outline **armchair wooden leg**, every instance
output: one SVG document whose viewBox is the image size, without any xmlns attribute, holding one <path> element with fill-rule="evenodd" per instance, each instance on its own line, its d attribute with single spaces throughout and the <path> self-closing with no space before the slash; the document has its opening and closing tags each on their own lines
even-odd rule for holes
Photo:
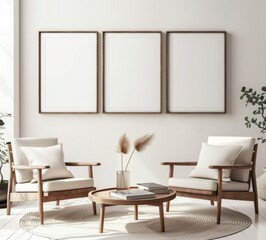
<svg viewBox="0 0 266 240">
<path fill-rule="evenodd" d="M 221 218 L 221 206 L 222 200 L 219 196 L 217 203 L 217 224 L 220 224 Z"/>
<path fill-rule="evenodd" d="M 170 208 L 170 201 L 166 202 L 166 212 L 169 212 Z"/>
<path fill-rule="evenodd" d="M 252 175 L 252 184 L 254 195 L 254 202 L 255 214 L 258 214 L 259 213 L 258 200 L 257 186 L 256 177 L 254 173 Z"/>
<path fill-rule="evenodd" d="M 11 209 L 11 203 L 12 205 L 10 198 L 11 200 L 11 196 L 13 185 L 13 181 L 14 173 L 11 171 L 9 180 L 8 185 L 7 201 L 7 215 L 10 215 Z"/>
<path fill-rule="evenodd" d="M 7 203 L 7 215 L 10 215 L 11 209 L 11 204 L 12 204 L 10 200 L 11 194 L 11 190 L 12 192 L 11 188 L 10 184 L 11 186 L 10 182 L 8 188 Z"/>
<path fill-rule="evenodd" d="M 213 207 L 214 204 L 214 201 L 212 200 L 211 199 L 210 203 Z"/>
<path fill-rule="evenodd" d="M 222 169 L 218 169 L 218 186 L 217 201 L 217 224 L 220 224 L 221 218 L 221 212 L 222 196 Z"/>
<path fill-rule="evenodd" d="M 39 210 L 40 224 L 43 225 L 44 224 L 44 220 L 43 205 L 43 201 L 42 200 L 40 201 L 39 199 Z"/>
<path fill-rule="evenodd" d="M 256 170 L 256 158 L 258 145 L 256 144 L 255 144 L 252 158 L 253 166 L 251 172 L 252 188 L 253 188 L 254 196 L 254 202 L 255 214 L 258 214 L 259 213 L 258 198 L 257 186 L 256 175 L 255 168 Z"/>
<path fill-rule="evenodd" d="M 258 214 L 259 212 L 258 201 L 258 197 L 255 193 L 254 206 L 255 210 L 255 214 Z"/>
<path fill-rule="evenodd" d="M 97 215 L 97 211 L 96 204 L 95 202 L 92 202 L 93 212 L 94 215 Z"/>
<path fill-rule="evenodd" d="M 58 199 L 56 202 L 56 206 L 59 206 L 60 202 Z"/>
<path fill-rule="evenodd" d="M 134 208 L 134 220 L 138 220 L 138 205 L 135 205 Z"/>
<path fill-rule="evenodd" d="M 8 196 L 7 203 L 7 215 L 10 215 L 11 209 L 11 204 L 10 199 Z"/>
</svg>

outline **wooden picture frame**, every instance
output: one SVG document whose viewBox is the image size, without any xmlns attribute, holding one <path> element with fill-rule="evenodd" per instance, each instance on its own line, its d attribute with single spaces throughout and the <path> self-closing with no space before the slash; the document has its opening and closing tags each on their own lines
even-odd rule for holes
<svg viewBox="0 0 266 240">
<path fill-rule="evenodd" d="M 94 31 L 40 31 L 39 34 L 39 113 L 98 113 L 97 95 L 98 89 L 98 32 Z"/>
<path fill-rule="evenodd" d="M 161 113 L 161 78 L 162 60 L 161 56 L 162 52 L 162 32 L 158 31 L 103 31 L 103 48 L 102 52 L 103 66 L 103 73 L 102 71 L 103 81 L 102 87 L 103 101 L 102 99 L 104 113 Z"/>
<path fill-rule="evenodd" d="M 166 33 L 167 49 L 167 113 L 226 113 L 226 31 L 169 31 Z"/>
</svg>

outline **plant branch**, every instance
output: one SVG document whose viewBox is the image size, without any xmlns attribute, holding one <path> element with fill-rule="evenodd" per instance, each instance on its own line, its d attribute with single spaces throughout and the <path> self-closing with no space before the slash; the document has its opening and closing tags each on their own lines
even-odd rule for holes
<svg viewBox="0 0 266 240">
<path fill-rule="evenodd" d="M 264 127 L 260 126 L 257 122 L 253 122 L 251 123 L 255 125 L 259 128 L 263 130 L 261 131 L 266 131 L 266 127 Z"/>
<path fill-rule="evenodd" d="M 252 89 L 253 88 L 247 89 L 245 88 L 247 87 L 242 87 L 241 92 L 243 93 L 240 97 L 241 100 L 245 98 L 247 107 L 250 104 L 257 108 L 253 111 L 253 115 L 259 115 L 261 118 L 261 120 L 257 118 L 253 118 L 249 119 L 248 117 L 245 117 L 245 121 L 246 121 L 245 125 L 249 128 L 250 128 L 252 124 L 256 126 L 260 129 L 261 134 L 265 134 L 266 132 L 266 86 L 261 87 L 262 93 L 257 93 L 257 91 Z M 266 138 L 261 137 L 257 139 L 262 141 L 262 143 L 266 142 Z"/>
</svg>

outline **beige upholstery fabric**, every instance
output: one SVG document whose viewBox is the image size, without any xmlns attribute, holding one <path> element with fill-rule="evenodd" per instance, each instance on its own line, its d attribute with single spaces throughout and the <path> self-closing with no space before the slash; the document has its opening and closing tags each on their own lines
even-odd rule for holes
<svg viewBox="0 0 266 240">
<path fill-rule="evenodd" d="M 239 145 L 243 146 L 243 147 L 240 153 L 236 159 L 234 164 L 250 164 L 252 158 L 253 150 L 255 143 L 255 139 L 250 137 L 233 137 L 225 136 L 227 137 L 221 136 L 210 136 L 208 139 L 208 144 L 217 145 Z M 232 181 L 236 181 L 247 182 L 249 181 L 249 170 L 232 170 L 231 173 L 230 177 Z"/>
<path fill-rule="evenodd" d="M 193 169 L 189 176 L 190 177 L 202 178 L 218 180 L 218 173 L 217 169 L 210 169 L 209 166 L 212 165 L 233 165 L 242 148 L 242 146 L 236 145 L 219 146 L 202 143 L 202 147 L 199 155 L 199 159 L 197 165 L 194 170 Z M 223 179 L 228 180 L 230 180 L 230 174 L 231 170 L 226 169 L 222 171 L 223 177 Z"/>
<path fill-rule="evenodd" d="M 47 165 L 51 167 L 48 169 L 43 169 L 42 172 L 42 180 L 52 180 L 57 179 L 72 178 L 74 177 L 72 173 L 68 170 L 67 169 L 64 160 L 64 156 L 63 151 L 62 144 L 57 144 L 57 145 L 46 147 L 21 147 L 21 149 L 25 154 L 27 158 L 30 165 Z M 33 170 L 33 178 L 34 182 L 37 182 L 38 176 L 38 172 L 37 170 Z"/>
<path fill-rule="evenodd" d="M 94 184 L 93 179 L 89 178 L 71 178 L 67 179 L 63 179 L 46 181 L 43 182 L 43 191 L 46 192 L 59 191 L 75 189 L 79 189 L 84 188 L 93 187 Z M 16 184 L 16 189 L 14 189 L 18 192 L 37 192 L 38 190 L 38 183 L 33 183 L 35 184 L 29 183 L 22 183 L 20 184 Z"/>
<path fill-rule="evenodd" d="M 216 180 L 202 179 L 198 178 L 194 178 L 188 177 L 190 178 L 169 178 L 168 183 L 169 187 L 176 187 L 190 189 L 202 190 L 213 191 L 217 191 L 217 188 L 218 184 Z M 233 181 L 229 181 L 231 182 L 223 182 L 222 186 L 222 190 L 225 191 L 249 191 L 249 187 L 248 183 L 239 182 Z"/>
<path fill-rule="evenodd" d="M 35 147 L 45 147 L 49 146 L 56 145 L 58 142 L 57 138 L 14 138 L 13 140 L 12 138 L 12 143 L 13 157 L 15 165 L 29 165 L 29 164 L 25 155 L 21 150 L 20 147 L 24 146 Z M 18 183 L 28 182 L 32 180 L 33 176 L 33 174 L 31 170 L 16 170 L 16 179 Z"/>
</svg>

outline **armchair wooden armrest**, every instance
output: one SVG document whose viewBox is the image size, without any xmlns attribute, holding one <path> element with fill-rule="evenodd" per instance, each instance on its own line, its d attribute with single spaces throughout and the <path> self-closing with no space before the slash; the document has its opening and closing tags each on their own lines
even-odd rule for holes
<svg viewBox="0 0 266 240">
<path fill-rule="evenodd" d="M 197 162 L 161 162 L 161 165 L 177 166 L 193 166 L 197 165 Z"/>
<path fill-rule="evenodd" d="M 226 165 L 224 166 L 214 165 L 210 165 L 209 168 L 212 169 L 232 169 L 230 170 L 237 169 L 250 169 L 251 167 L 251 165 L 250 165 L 239 164 L 230 166 Z"/>
<path fill-rule="evenodd" d="M 98 162 L 65 162 L 66 166 L 87 166 L 88 168 L 88 174 L 90 178 L 93 178 L 93 171 L 92 167 L 95 166 L 99 166 L 102 164 Z"/>
<path fill-rule="evenodd" d="M 65 162 L 66 166 L 100 166 L 101 164 L 102 163 L 96 162 Z"/>
<path fill-rule="evenodd" d="M 36 165 L 12 165 L 12 170 L 37 170 L 37 176 L 38 190 L 39 200 L 41 199 L 43 195 L 42 178 L 42 170 L 44 169 L 48 169 L 51 167 L 47 165 L 46 166 Z M 39 203 L 39 208 L 40 206 L 40 201 Z"/>
<path fill-rule="evenodd" d="M 228 166 L 230 165 L 223 165 L 225 166 L 219 165 L 209 165 L 209 168 L 212 169 L 217 169 L 218 171 L 218 195 L 221 195 L 222 189 L 222 183 L 223 185 L 222 177 L 222 173 L 223 169 L 232 169 L 230 170 L 237 169 L 250 169 L 251 167 L 251 165 L 239 164 L 235 164 L 237 165 Z"/>
<path fill-rule="evenodd" d="M 193 161 L 194 162 L 161 162 L 161 165 L 169 165 L 169 178 L 173 177 L 174 173 L 174 166 L 193 166 L 197 165 L 197 162 Z"/>
<path fill-rule="evenodd" d="M 48 169 L 51 167 L 47 165 L 48 166 L 34 165 L 36 166 L 32 165 L 12 165 L 12 168 L 18 170 L 31 170 L 38 169 L 36 170 L 41 169 Z"/>
</svg>

